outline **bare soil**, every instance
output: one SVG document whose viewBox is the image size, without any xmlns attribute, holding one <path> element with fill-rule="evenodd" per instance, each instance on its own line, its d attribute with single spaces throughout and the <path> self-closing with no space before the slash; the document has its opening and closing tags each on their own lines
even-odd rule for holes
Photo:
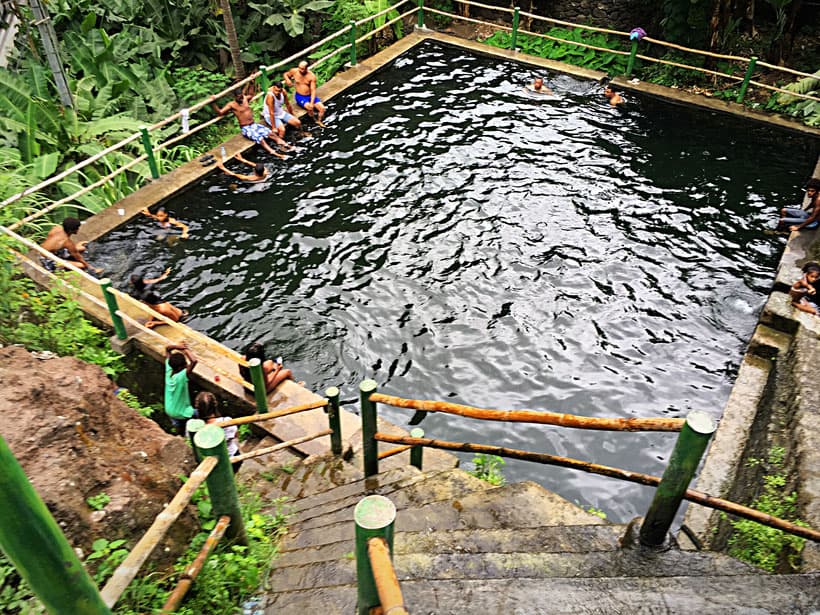
<svg viewBox="0 0 820 615">
<path fill-rule="evenodd" d="M 128 407 L 115 396 L 113 384 L 99 368 L 72 357 L 39 358 L 20 347 L 0 348 L 0 432 L 72 545 L 87 555 L 95 538 L 128 539 L 128 547 L 133 546 L 181 486 L 180 476 L 189 475 L 194 466 L 190 449 L 182 438 L 166 434 L 157 424 Z M 173 558 L 186 547 L 196 528 L 196 516 L 190 511 L 181 516 L 154 554 L 161 559 Z M 92 510 L 85 499 L 105 493 L 111 500 L 102 510 Z"/>
</svg>

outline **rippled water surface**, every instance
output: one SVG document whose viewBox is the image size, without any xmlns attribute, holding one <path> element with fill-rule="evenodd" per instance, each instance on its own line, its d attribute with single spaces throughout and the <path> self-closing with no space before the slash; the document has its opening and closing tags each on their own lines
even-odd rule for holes
<svg viewBox="0 0 820 615">
<path fill-rule="evenodd" d="M 135 220 L 97 243 L 92 254 L 121 284 L 135 267 L 152 276 L 173 265 L 173 274 L 160 288 L 169 300 L 192 311 L 191 325 L 237 349 L 259 338 L 315 390 L 340 384 L 345 398 L 355 397 L 358 381 L 372 376 L 384 391 L 410 397 L 451 400 L 487 407 L 546 409 L 595 416 L 683 416 L 693 408 L 720 416 L 744 346 L 771 285 L 783 240 L 763 234 L 779 205 L 796 202 L 799 186 L 810 173 L 817 149 L 809 142 L 750 124 L 630 95 L 624 109 L 610 109 L 596 85 L 556 74 L 549 77 L 557 98 L 537 98 L 521 90 L 537 74 L 528 66 L 426 44 L 330 102 L 329 124 L 287 162 L 265 160 L 274 174 L 268 184 L 237 187 L 217 171 L 167 205 L 173 214 L 191 224 L 191 239 L 169 245 L 145 219 Z M 428 435 L 547 452 L 660 475 L 674 441 L 674 436 L 599 432 L 478 422 L 431 414 L 422 425 Z M 644 513 L 652 490 L 574 471 L 509 461 L 504 471 L 510 480 L 534 479 L 570 499 L 605 510 L 614 521 Z M 393 422 L 405 422 L 408 411 L 380 408 Z"/>
</svg>

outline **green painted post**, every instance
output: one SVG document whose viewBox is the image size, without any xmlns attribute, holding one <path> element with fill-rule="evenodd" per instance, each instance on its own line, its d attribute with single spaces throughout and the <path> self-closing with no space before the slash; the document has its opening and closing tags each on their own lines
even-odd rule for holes
<svg viewBox="0 0 820 615">
<path fill-rule="evenodd" d="M 350 48 L 349 59 L 350 66 L 356 66 L 357 62 L 356 51 L 356 30 L 357 30 L 355 21 L 351 19 L 350 24 Z"/>
<path fill-rule="evenodd" d="M 736 99 L 736 103 L 742 103 L 744 99 L 748 86 L 755 68 L 758 57 L 756 56 L 752 56 L 749 61 L 749 64 L 743 81 L 741 87 L 740 91 Z"/>
<path fill-rule="evenodd" d="M 224 515 L 230 516 L 231 521 L 226 533 L 230 540 L 246 545 L 247 540 L 238 498 L 232 465 L 230 461 L 223 429 L 216 424 L 209 424 L 198 431 L 194 437 L 194 443 L 201 457 L 216 456 L 219 460 L 217 465 L 206 480 L 214 518 Z"/>
<path fill-rule="evenodd" d="M 117 299 L 111 291 L 111 282 L 109 278 L 100 279 L 100 284 L 102 289 L 103 295 L 105 299 L 117 338 L 121 340 L 127 339 L 127 334 L 124 322 L 121 317 L 117 314 L 118 308 Z"/>
<path fill-rule="evenodd" d="M 21 466 L 12 453 L 4 439 L 0 436 L 0 546 L 22 577 L 28 584 L 49 613 L 71 613 L 75 615 L 110 615 L 110 611 L 103 601 L 95 585 L 48 510 L 28 480 Z"/>
<path fill-rule="evenodd" d="M 147 127 L 141 125 L 139 129 L 142 134 L 142 142 L 145 150 L 150 171 L 153 179 L 157 179 L 160 177 L 149 133 Z"/>
<path fill-rule="evenodd" d="M 631 77 L 633 72 L 636 56 L 638 49 L 638 39 L 633 39 L 631 45 L 631 49 L 627 67 L 626 72 L 626 77 Z"/>
<path fill-rule="evenodd" d="M 669 529 L 672 524 L 685 492 L 695 473 L 701 458 L 713 433 L 716 429 L 716 423 L 710 415 L 701 411 L 693 411 L 688 414 L 660 483 L 657 488 L 652 502 L 640 530 L 640 544 L 651 547 L 663 547 Z"/>
<path fill-rule="evenodd" d="M 517 39 L 519 26 L 520 12 L 520 7 L 516 6 L 514 9 L 511 38 L 511 44 L 510 49 L 515 52 L 517 45 Z"/>
<path fill-rule="evenodd" d="M 340 392 L 337 387 L 330 387 L 324 392 L 330 403 L 327 408 L 328 414 L 329 427 L 334 432 L 330 435 L 331 445 L 331 450 L 334 455 L 342 455 L 342 438 L 339 400 Z"/>
<path fill-rule="evenodd" d="M 257 358 L 253 358 L 248 361 L 250 370 L 256 404 L 256 411 L 261 414 L 268 412 L 267 397 L 267 393 L 265 379 L 262 367 L 262 362 Z"/>
<path fill-rule="evenodd" d="M 187 421 L 185 429 L 188 435 L 194 456 L 197 463 L 201 462 L 201 458 L 194 442 L 194 437 L 200 430 L 204 428 L 206 424 L 204 420 L 192 418 Z"/>
<path fill-rule="evenodd" d="M 423 29 L 425 28 L 424 19 L 424 5 L 423 0 L 418 0 L 418 12 L 417 27 Z"/>
<path fill-rule="evenodd" d="M 384 538 L 388 544 L 392 560 L 393 552 L 394 523 L 396 515 L 395 505 L 386 497 L 379 495 L 370 495 L 359 501 L 354 510 L 355 530 L 355 548 L 358 596 L 357 603 L 357 615 L 368 615 L 372 607 L 381 606 L 368 554 L 367 544 L 369 539 L 375 537 Z"/>
<path fill-rule="evenodd" d="M 363 449 L 364 461 L 364 472 L 366 477 L 378 474 L 378 446 L 377 441 L 373 437 L 377 430 L 377 404 L 370 401 L 369 397 L 377 391 L 377 383 L 373 380 L 367 379 L 360 384 L 360 395 L 362 426 Z"/>
<path fill-rule="evenodd" d="M 423 446 L 414 446 L 410 451 L 410 464 L 420 470 L 422 470 L 423 460 Z M 410 431 L 410 436 L 414 438 L 424 438 L 424 431 L 420 428 L 415 428 Z"/>
</svg>

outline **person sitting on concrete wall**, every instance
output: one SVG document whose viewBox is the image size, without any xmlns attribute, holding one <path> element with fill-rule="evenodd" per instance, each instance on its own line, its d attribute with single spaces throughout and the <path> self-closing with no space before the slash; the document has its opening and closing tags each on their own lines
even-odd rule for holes
<svg viewBox="0 0 820 615">
<path fill-rule="evenodd" d="M 817 315 L 820 314 L 820 293 L 818 293 L 818 280 L 820 280 L 820 265 L 816 262 L 809 262 L 804 265 L 802 269 L 804 275 L 791 286 L 790 295 L 792 299 L 792 305 L 801 311 Z"/>
<path fill-rule="evenodd" d="M 76 267 L 96 273 L 101 273 L 103 269 L 92 267 L 84 258 L 81 253 L 85 251 L 85 242 L 74 243 L 71 237 L 79 231 L 81 224 L 79 219 L 72 217 L 66 217 L 61 224 L 51 228 L 41 247 L 64 260 L 71 261 Z M 56 271 L 58 264 L 53 260 L 41 255 L 40 260 L 44 268 L 52 273 Z"/>
<path fill-rule="evenodd" d="M 253 342 L 244 350 L 244 359 L 249 360 L 255 358 L 259 359 L 261 363 L 266 386 L 266 390 L 269 394 L 284 381 L 289 379 L 294 380 L 292 370 L 284 368 L 280 360 L 276 361 L 266 360 L 264 348 L 259 342 Z M 249 368 L 244 366 L 239 366 L 239 370 L 242 377 L 248 382 L 252 382 Z"/>
<path fill-rule="evenodd" d="M 787 229 L 794 232 L 803 228 L 817 228 L 820 218 L 820 179 L 813 178 L 806 184 L 806 204 L 801 208 L 783 208 L 780 213 L 781 217 L 778 223 L 778 229 Z"/>
</svg>

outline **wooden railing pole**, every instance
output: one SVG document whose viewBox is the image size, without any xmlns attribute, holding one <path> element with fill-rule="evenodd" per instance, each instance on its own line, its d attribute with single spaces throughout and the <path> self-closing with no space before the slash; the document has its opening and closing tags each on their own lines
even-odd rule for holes
<svg viewBox="0 0 820 615">
<path fill-rule="evenodd" d="M 758 58 L 757 56 L 752 56 L 749 61 L 749 63 L 741 86 L 740 91 L 736 99 L 736 103 L 742 103 L 744 99 L 747 89 L 755 68 Z"/>
<path fill-rule="evenodd" d="M 378 444 L 374 438 L 377 428 L 377 403 L 370 401 L 370 395 L 376 392 L 378 384 L 373 380 L 369 379 L 364 381 L 360 385 L 360 395 L 364 464 L 364 473 L 366 477 L 378 474 Z"/>
<path fill-rule="evenodd" d="M 354 510 L 355 530 L 355 548 L 358 596 L 357 603 L 357 615 L 368 615 L 372 607 L 376 607 L 380 605 L 377 589 L 370 560 L 368 556 L 368 539 L 376 537 L 382 538 L 387 542 L 392 558 L 393 546 L 394 524 L 396 513 L 395 505 L 386 497 L 379 495 L 369 495 L 359 501 Z"/>
<path fill-rule="evenodd" d="M 514 9 L 512 24 L 511 41 L 510 49 L 514 52 L 516 51 L 517 43 L 517 38 L 519 26 L 520 14 L 520 7 L 516 6 Z"/>
<path fill-rule="evenodd" d="M 150 136 L 147 127 L 141 125 L 139 129 L 141 133 L 143 146 L 145 150 L 150 171 L 153 179 L 158 179 L 160 176 L 157 165 Z"/>
<path fill-rule="evenodd" d="M 708 443 L 716 428 L 716 423 L 710 415 L 701 411 L 693 411 L 688 414 L 660 483 L 657 488 L 652 502 L 640 529 L 640 541 L 643 545 L 656 548 L 664 546 L 667 534 Z"/>
<path fill-rule="evenodd" d="M 349 62 L 351 67 L 356 66 L 357 62 L 356 51 L 356 41 L 357 37 L 356 32 L 356 22 L 352 19 L 349 24 L 350 25 L 349 42 L 350 40 Z"/>
<path fill-rule="evenodd" d="M 0 437 L 0 542 L 0 546 L 49 613 L 70 613 L 78 615 L 94 615 L 111 614 L 98 590 L 47 508 L 34 489 L 4 439 Z"/>
<path fill-rule="evenodd" d="M 332 431 L 331 438 L 331 450 L 333 454 L 338 456 L 342 454 L 342 443 L 341 424 L 339 400 L 340 392 L 337 387 L 330 387 L 324 391 L 329 403 L 326 409 L 328 416 L 329 427 Z"/>
<path fill-rule="evenodd" d="M 410 450 L 410 464 L 420 470 L 423 470 L 423 446 L 417 445 Z M 410 431 L 410 436 L 414 438 L 424 438 L 424 431 L 420 428 L 415 428 Z"/>
<path fill-rule="evenodd" d="M 248 361 L 249 369 L 253 386 L 256 405 L 256 413 L 261 414 L 268 412 L 266 383 L 261 361 L 257 358 L 253 358 Z"/>
<path fill-rule="evenodd" d="M 210 424 L 198 431 L 194 438 L 194 443 L 199 453 L 203 458 L 211 456 L 218 458 L 218 463 L 206 480 L 213 513 L 217 518 L 223 515 L 228 515 L 231 521 L 226 534 L 230 540 L 247 545 L 247 541 L 232 466 L 227 449 L 224 430 L 216 424 Z"/>
<path fill-rule="evenodd" d="M 111 286 L 111 282 L 109 278 L 105 278 L 100 281 L 101 289 L 108 308 L 109 312 L 115 332 L 117 338 L 121 340 L 127 339 L 127 334 L 124 322 L 118 313 L 119 308 L 116 298 L 110 290 Z"/>
</svg>

